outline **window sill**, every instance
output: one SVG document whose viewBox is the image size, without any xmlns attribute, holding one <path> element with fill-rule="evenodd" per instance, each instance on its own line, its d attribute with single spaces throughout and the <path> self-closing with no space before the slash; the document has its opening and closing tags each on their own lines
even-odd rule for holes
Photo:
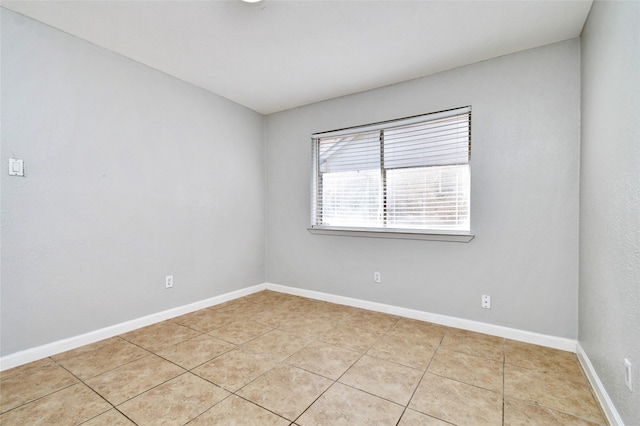
<svg viewBox="0 0 640 426">
<path fill-rule="evenodd" d="M 385 229 L 363 228 L 333 227 L 311 227 L 307 230 L 314 234 L 326 235 L 359 237 L 403 239 L 453 242 L 468 243 L 474 238 L 474 234 L 463 232 L 444 232 L 433 231 L 427 232 L 410 229 Z"/>
</svg>

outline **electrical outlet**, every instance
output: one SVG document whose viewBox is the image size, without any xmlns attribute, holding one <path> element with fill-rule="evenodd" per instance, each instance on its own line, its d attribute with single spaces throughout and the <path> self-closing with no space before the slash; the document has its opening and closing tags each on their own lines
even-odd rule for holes
<svg viewBox="0 0 640 426">
<path fill-rule="evenodd" d="M 165 281 L 165 287 L 168 289 L 173 287 L 173 276 L 166 276 Z"/>
<path fill-rule="evenodd" d="M 489 295 L 482 295 L 481 304 L 482 308 L 489 309 L 491 309 L 491 299 Z"/>
<path fill-rule="evenodd" d="M 633 391 L 632 380 L 632 366 L 631 362 L 627 359 L 624 359 L 625 373 L 625 383 L 627 387 L 628 387 L 630 391 Z"/>
<path fill-rule="evenodd" d="M 381 277 L 380 272 L 374 272 L 374 282 L 377 283 L 381 283 Z"/>
</svg>

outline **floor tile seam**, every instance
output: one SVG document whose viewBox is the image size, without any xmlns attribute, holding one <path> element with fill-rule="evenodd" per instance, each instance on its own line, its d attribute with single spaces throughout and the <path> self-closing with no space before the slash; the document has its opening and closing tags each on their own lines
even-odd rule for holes
<svg viewBox="0 0 640 426">
<path fill-rule="evenodd" d="M 494 362 L 499 363 L 503 365 L 505 364 L 504 357 L 502 361 L 484 356 L 459 350 L 451 349 L 450 347 L 446 346 L 439 345 L 440 348 L 445 351 L 452 352 L 480 359 Z"/>
<path fill-rule="evenodd" d="M 414 398 L 416 393 L 429 369 L 434 359 L 439 348 L 439 344 L 435 349 L 427 365 L 418 382 L 409 399 L 397 424 L 400 422 L 405 413 L 409 408 L 410 405 Z M 415 409 L 413 410 L 420 412 L 419 410 Z M 436 418 L 438 417 L 430 416 Z M 445 420 L 437 418 L 440 420 Z M 426 415 L 426 413 L 422 413 Z M 444 334 L 443 337 L 444 339 Z"/>
<path fill-rule="evenodd" d="M 334 380 L 334 381 L 309 404 L 295 419 L 291 420 L 292 424 L 297 422 L 313 405 L 337 383 L 338 382 Z"/>
<path fill-rule="evenodd" d="M 464 354 L 470 356 L 487 360 L 496 361 L 494 362 L 504 363 L 504 358 L 503 356 L 503 360 L 500 360 L 477 354 L 464 351 L 465 350 L 458 350 L 454 349 L 447 345 L 443 345 L 441 344 L 438 346 L 445 350 L 458 353 Z"/>
<path fill-rule="evenodd" d="M 390 359 L 383 358 L 373 355 L 369 353 L 373 348 L 373 347 L 368 350 L 368 351 L 363 354 L 377 360 L 389 362 L 398 366 L 407 368 L 424 373 L 427 369 L 418 368 L 404 364 L 400 362 Z"/>
<path fill-rule="evenodd" d="M 58 364 L 81 356 L 86 355 L 92 352 L 96 352 L 108 347 L 118 344 L 122 342 L 126 343 L 131 343 L 118 335 L 111 337 L 107 338 L 85 345 L 60 353 L 52 355 L 46 358 L 50 359 L 54 362 Z M 55 359 L 56 356 L 62 355 L 67 352 L 71 352 L 75 350 L 101 342 L 105 340 L 109 340 L 110 339 L 119 339 L 121 342 L 114 342 L 100 347 L 92 350 L 76 354 L 67 358 L 59 359 Z"/>
<path fill-rule="evenodd" d="M 566 377 L 544 371 L 527 368 L 510 364 L 505 363 L 505 379 L 506 377 L 506 367 L 516 368 L 530 372 L 541 374 L 553 379 L 561 381 L 567 384 L 571 384 L 579 386 L 583 388 L 588 388 L 592 396 L 596 402 L 598 401 L 597 397 L 591 385 L 588 381 L 581 381 L 570 379 Z"/>
<path fill-rule="evenodd" d="M 221 400 L 215 403 L 198 414 L 192 417 L 186 421 L 183 426 L 186 426 L 197 418 L 201 416 L 232 396 L 233 395 L 231 392 L 227 391 L 227 395 Z"/>
<path fill-rule="evenodd" d="M 77 374 L 72 372 L 70 368 L 60 364 L 60 368 L 61 367 L 65 369 L 76 377 L 83 382 L 90 379 L 94 378 L 117 369 L 121 367 L 143 359 L 156 354 L 138 346 L 138 348 L 142 349 L 147 353 L 139 357 L 134 358 L 116 366 L 99 372 L 83 379 Z"/>
<path fill-rule="evenodd" d="M 112 406 L 120 411 L 118 408 L 124 404 L 156 388 L 182 376 L 186 374 L 191 374 L 199 378 L 204 379 L 190 372 L 185 370 L 179 374 L 165 380 L 160 383 L 156 384 L 151 387 L 144 390 L 133 396 L 129 397 L 125 400 L 116 404 L 113 403 L 107 400 Z M 99 394 L 96 390 L 87 385 L 95 392 Z M 221 388 L 220 386 L 216 385 L 216 386 Z M 105 399 L 106 401 L 106 397 L 102 397 Z"/>
<path fill-rule="evenodd" d="M 362 353 L 348 349 L 328 343 L 323 342 L 319 340 L 316 341 L 318 342 L 340 349 L 347 350 L 361 355 L 347 367 L 344 372 L 340 374 L 338 378 L 334 379 L 334 378 L 324 376 L 316 372 L 305 369 L 305 368 L 290 364 L 285 361 L 287 360 L 295 355 L 304 349 L 303 348 L 286 358 L 281 362 L 296 368 L 299 368 L 319 376 L 324 377 L 335 382 L 337 382 L 367 353 Z M 311 345 L 311 342 L 309 345 L 305 346 L 306 347 Z"/>
<path fill-rule="evenodd" d="M 187 425 L 198 417 L 213 409 L 215 407 L 219 405 L 224 401 L 234 396 L 240 398 L 249 403 L 267 411 L 287 421 L 291 422 L 291 420 L 286 418 L 279 414 L 265 407 L 261 406 L 261 405 L 242 396 L 231 392 L 227 390 L 230 393 L 224 399 L 216 403 L 200 414 L 189 421 L 185 426 Z"/>
<path fill-rule="evenodd" d="M 202 332 L 185 326 L 184 327 L 197 332 L 201 334 L 193 336 L 168 344 L 156 349 L 145 348 L 145 347 L 138 343 L 128 340 L 120 335 L 118 335 L 128 342 L 150 353 L 154 354 L 167 348 L 178 344 L 183 343 L 190 339 L 195 338 L 208 333 Z"/>
<path fill-rule="evenodd" d="M 393 329 L 393 325 L 389 326 L 388 328 L 381 332 L 371 329 L 369 329 L 354 325 L 350 324 L 345 321 L 342 321 L 338 324 L 345 326 L 373 333 L 381 335 L 381 336 L 386 334 L 392 327 Z"/>
<path fill-rule="evenodd" d="M 84 379 L 80 379 L 77 375 L 76 377 L 88 386 L 90 386 L 85 382 L 87 381 L 108 373 L 112 372 L 120 368 L 142 360 L 149 357 L 154 356 L 164 359 L 164 358 L 156 354 L 145 349 L 148 353 L 140 357 L 126 362 L 115 367 L 101 372 L 97 374 L 91 376 Z M 72 374 L 71 371 L 67 370 Z M 183 367 L 179 367 L 183 369 Z M 145 348 L 140 348 L 143 349 Z"/>
<path fill-rule="evenodd" d="M 56 389 L 46 394 L 40 396 L 36 398 L 28 400 L 28 401 L 20 403 L 20 405 L 13 407 L 5 411 L 0 411 L 0 416 L 20 408 L 38 401 L 42 399 L 55 394 L 59 392 L 80 384 L 85 384 L 75 376 L 74 377 L 77 381 L 68 385 Z"/>
<path fill-rule="evenodd" d="M 45 365 L 29 369 L 23 372 L 14 374 L 7 377 L 0 377 L 0 387 L 2 383 L 8 380 L 18 378 L 16 377 L 23 376 L 28 374 L 32 374 L 37 371 L 48 368 L 52 366 L 56 366 L 63 367 L 55 360 L 51 356 L 43 358 L 33 362 L 39 362 L 48 359 L 52 362 Z M 19 366 L 14 368 L 19 368 Z M 9 371 L 11 370 L 6 370 Z"/>
<path fill-rule="evenodd" d="M 176 362 L 169 359 L 162 355 L 158 354 L 153 354 L 166 361 L 173 364 L 178 367 L 186 371 L 187 372 L 191 372 L 195 369 L 210 361 L 231 351 L 235 349 L 235 347 L 234 347 L 215 356 L 191 368 L 186 368 Z"/>
<path fill-rule="evenodd" d="M 85 383 L 83 382 L 84 385 L 88 388 L 99 398 L 105 402 L 109 405 L 109 408 L 102 412 L 88 419 L 85 419 L 81 424 L 89 421 L 97 417 L 106 413 L 112 409 L 116 409 L 117 411 L 121 411 L 116 408 L 114 404 L 113 404 L 100 394 L 94 389 Z M 136 424 L 135 421 L 134 424 Z"/>
<path fill-rule="evenodd" d="M 406 403 L 401 403 L 392 400 L 386 397 L 379 395 L 367 390 L 359 388 L 353 385 L 337 380 L 335 382 L 340 384 L 351 388 L 368 394 L 389 402 L 401 407 L 408 407 L 415 392 L 419 385 L 421 381 L 417 381 L 417 383 L 410 397 L 408 398 Z"/>
<path fill-rule="evenodd" d="M 447 424 L 457 426 L 460 425 L 449 420 L 444 419 L 437 416 L 432 413 L 427 413 L 416 407 L 410 407 L 409 403 L 406 408 L 408 410 L 412 410 L 429 417 L 434 418 Z"/>
<path fill-rule="evenodd" d="M 263 333 L 250 338 L 247 340 L 241 343 L 235 343 L 222 337 L 215 336 L 208 333 L 203 333 L 211 337 L 221 340 L 230 344 L 232 344 L 237 347 L 240 347 L 258 338 L 263 336 L 269 332 L 274 330 L 273 327 L 272 329 L 267 331 Z"/>
<path fill-rule="evenodd" d="M 518 398 L 511 396 L 505 395 L 505 401 L 509 400 L 513 400 L 522 402 L 529 405 L 536 407 L 540 407 L 547 410 L 559 413 L 582 420 L 598 425 L 603 424 L 598 421 L 590 418 L 565 411 L 556 407 L 552 407 L 545 405 L 538 401 L 534 401 L 523 399 Z M 606 416 L 602 413 L 601 414 L 606 421 Z"/>
<path fill-rule="evenodd" d="M 552 372 L 537 369 L 509 363 L 505 361 L 505 371 L 507 367 L 513 367 L 533 372 L 544 374 L 548 376 L 562 380 L 567 381 L 585 386 L 591 388 L 590 384 L 585 377 L 580 377 L 580 380 L 568 378 L 567 375 L 559 374 Z"/>
<path fill-rule="evenodd" d="M 75 374 L 68 368 L 62 365 L 60 366 L 64 368 L 79 379 L 83 381 L 89 380 L 102 375 L 110 372 L 126 365 L 139 361 L 152 355 L 160 356 L 148 351 L 148 353 L 137 358 L 132 359 L 121 364 L 119 364 L 114 367 L 101 371 L 83 379 L 79 376 Z"/>
<path fill-rule="evenodd" d="M 502 399 L 504 396 L 504 391 L 501 392 L 483 387 L 475 384 L 465 382 L 459 379 L 457 379 L 432 372 L 427 370 L 425 373 L 445 379 L 449 380 L 454 381 L 461 384 L 470 386 L 483 391 L 487 391 L 497 395 L 500 395 Z"/>
</svg>

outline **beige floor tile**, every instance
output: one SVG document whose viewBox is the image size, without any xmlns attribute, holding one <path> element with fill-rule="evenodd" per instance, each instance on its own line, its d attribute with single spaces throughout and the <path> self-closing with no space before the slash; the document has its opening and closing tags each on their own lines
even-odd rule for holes
<svg viewBox="0 0 640 426">
<path fill-rule="evenodd" d="M 215 337 L 232 343 L 236 345 L 241 345 L 255 338 L 264 334 L 273 329 L 272 327 L 249 320 L 245 319 L 241 319 L 209 332 L 208 334 Z"/>
<path fill-rule="evenodd" d="M 197 331 L 170 321 L 166 321 L 149 326 L 124 334 L 120 336 L 126 340 L 140 346 L 145 349 L 154 352 L 159 350 L 165 347 L 173 345 L 201 334 Z"/>
<path fill-rule="evenodd" d="M 398 425 L 399 426 L 448 426 L 451 424 L 435 418 L 413 410 L 407 409 L 404 413 Z"/>
<path fill-rule="evenodd" d="M 235 348 L 236 346 L 232 344 L 208 335 L 204 334 L 165 348 L 157 352 L 158 355 L 188 370 L 194 368 L 199 365 Z"/>
<path fill-rule="evenodd" d="M 124 341 L 119 337 L 112 337 L 89 344 L 58 354 L 51 356 L 51 360 L 52 359 L 58 362 L 89 352 L 92 352 L 103 347 L 108 346 L 115 343 Z"/>
<path fill-rule="evenodd" d="M 291 422 L 281 417 L 235 395 L 232 395 L 223 401 L 217 404 L 209 410 L 189 423 L 190 426 L 230 425 L 255 426 L 289 426 Z"/>
<path fill-rule="evenodd" d="M 278 306 L 274 307 L 271 307 L 268 309 L 263 310 L 251 316 L 251 320 L 273 327 L 278 327 L 283 324 L 287 322 L 291 321 L 302 316 L 302 313 L 290 311 L 282 308 Z"/>
<path fill-rule="evenodd" d="M 436 347 L 431 345 L 428 341 L 423 340 L 412 335 L 395 334 L 387 333 L 377 341 L 367 353 L 368 355 L 402 364 L 417 369 L 425 370 L 429 364 L 435 352 Z"/>
<path fill-rule="evenodd" d="M 339 325 L 321 335 L 318 339 L 324 342 L 362 353 L 368 351 L 379 338 L 380 334 L 370 331 L 343 325 Z"/>
<path fill-rule="evenodd" d="M 183 373 L 185 370 L 155 355 L 150 355 L 146 357 L 102 374 L 85 381 L 86 384 L 95 390 L 112 404 L 117 405 L 147 390 Z"/>
<path fill-rule="evenodd" d="M 257 292 L 247 296 L 243 297 L 242 300 L 247 301 L 254 303 L 263 304 L 274 305 L 281 304 L 295 297 L 295 296 L 273 291 L 267 290 Z"/>
<path fill-rule="evenodd" d="M 373 394 L 399 404 L 406 405 L 419 383 L 423 373 L 422 371 L 404 366 L 388 361 L 375 358 L 365 355 L 350 368 L 339 380 L 342 383 Z"/>
<path fill-rule="evenodd" d="M 237 317 L 232 313 L 225 310 L 229 308 L 222 308 L 217 310 L 203 309 L 175 318 L 172 321 L 177 324 L 196 330 L 203 333 L 206 333 L 234 321 Z"/>
<path fill-rule="evenodd" d="M 434 346 L 440 345 L 449 328 L 442 326 L 412 319 L 400 318 L 388 332 L 386 335 L 390 335 L 397 336 L 412 342 L 419 341 Z"/>
<path fill-rule="evenodd" d="M 403 408 L 402 406 L 359 390 L 341 384 L 336 382 L 332 387 L 317 400 L 296 422 L 300 426 L 311 425 L 352 426 L 357 425 L 395 425 L 402 414 Z"/>
<path fill-rule="evenodd" d="M 311 342 L 311 338 L 279 330 L 273 330 L 251 341 L 242 347 L 246 350 L 255 353 L 268 355 L 280 361 L 290 356 L 298 351 Z"/>
<path fill-rule="evenodd" d="M 598 423 L 603 423 L 605 420 L 598 404 L 593 396 L 590 387 L 586 384 L 564 379 L 544 373 L 507 365 L 505 369 L 505 397 L 514 398 L 554 409 Z"/>
<path fill-rule="evenodd" d="M 570 352 L 550 348 L 511 340 L 506 340 L 505 363 L 520 367 L 534 370 L 571 380 L 577 381 L 583 383 L 587 383 L 587 379 L 583 373 L 576 355 Z"/>
<path fill-rule="evenodd" d="M 211 424 L 300 425 L 441 425 L 445 424 L 564 425 L 593 426 L 607 421 L 574 354 L 538 346 L 386 314 L 272 291 L 264 291 L 75 349 L 0 373 L 0 425 L 134 425 L 132 421 L 105 400 L 127 410 L 139 424 L 207 425 Z"/>
<path fill-rule="evenodd" d="M 121 413 L 115 409 L 112 409 L 100 415 L 82 424 L 82 426 L 135 426 L 135 424 L 128 419 Z"/>
<path fill-rule="evenodd" d="M 357 313 L 361 311 L 360 309 L 344 305 L 326 303 L 319 306 L 313 311 L 306 315 L 311 316 L 312 315 L 319 318 L 322 317 L 330 320 L 333 322 L 338 323 L 346 321 L 350 319 Z"/>
<path fill-rule="evenodd" d="M 410 403 L 409 408 L 451 423 L 465 425 L 502 425 L 502 395 L 494 392 L 456 381 L 426 373 Z"/>
<path fill-rule="evenodd" d="M 568 426 L 596 426 L 596 424 L 571 415 L 522 401 L 510 399 L 506 398 L 504 404 L 504 426 L 527 426 L 531 425 L 550 426 L 555 426 L 559 425 Z"/>
<path fill-rule="evenodd" d="M 0 423 L 4 426 L 45 425 L 77 425 L 110 409 L 110 405 L 84 384 L 78 383 L 8 412 L 0 415 Z"/>
<path fill-rule="evenodd" d="M 185 373 L 126 402 L 118 407 L 124 414 L 140 426 L 171 425 L 182 425 L 201 414 L 214 405 L 228 396 L 230 393 L 191 373 Z"/>
<path fill-rule="evenodd" d="M 357 352 L 320 342 L 313 342 L 288 358 L 286 361 L 289 364 L 323 376 L 331 379 L 336 380 L 360 358 L 362 354 Z"/>
<path fill-rule="evenodd" d="M 344 325 L 355 327 L 381 334 L 387 331 L 398 321 L 398 317 L 378 312 L 362 310 L 353 314 L 351 317 L 344 321 Z"/>
<path fill-rule="evenodd" d="M 266 355 L 252 353 L 239 348 L 224 354 L 196 368 L 192 372 L 232 392 L 234 392 L 243 386 L 269 370 L 275 365 L 277 361 L 271 357 Z"/>
<path fill-rule="evenodd" d="M 289 332 L 303 335 L 317 337 L 325 333 L 335 327 L 335 323 L 325 318 L 320 319 L 314 318 L 309 318 L 305 316 L 296 318 L 293 320 L 282 324 L 279 329 Z"/>
<path fill-rule="evenodd" d="M 56 365 L 56 363 L 50 358 L 45 358 L 25 364 L 9 369 L 0 372 L 0 380 L 2 380 L 21 374 L 36 370 L 42 367 Z"/>
<path fill-rule="evenodd" d="M 295 367 L 284 365 L 278 365 L 237 392 L 238 395 L 285 418 L 293 421 L 310 405 L 332 384 L 331 380 Z"/>
<path fill-rule="evenodd" d="M 503 391 L 503 363 L 485 358 L 476 357 L 459 352 L 448 351 L 444 349 L 439 349 L 431 363 L 427 371 L 431 373 L 490 390 L 500 393 Z"/>
<path fill-rule="evenodd" d="M 452 351 L 461 352 L 480 357 L 488 358 L 498 361 L 503 362 L 504 358 L 504 338 L 494 336 L 458 329 L 449 329 L 442 340 L 441 347 Z"/>
<path fill-rule="evenodd" d="M 149 355 L 149 352 L 127 341 L 118 338 L 114 340 L 108 345 L 102 345 L 96 346 L 93 350 L 77 351 L 80 353 L 73 357 L 66 357 L 58 362 L 82 380 L 85 380 L 123 365 Z"/>
<path fill-rule="evenodd" d="M 45 363 L 37 364 L 43 367 L 28 370 L 24 373 L 11 376 L 0 381 L 0 412 L 5 412 L 69 386 L 78 383 L 78 379 L 63 368 L 54 363 Z"/>
<path fill-rule="evenodd" d="M 258 304 L 240 300 L 238 302 L 221 307 L 217 308 L 220 312 L 226 315 L 231 315 L 234 320 L 247 319 L 251 319 L 251 316 L 256 314 L 268 308 L 263 305 Z"/>
<path fill-rule="evenodd" d="M 294 312 L 305 314 L 315 310 L 319 308 L 323 305 L 323 302 L 317 301 L 310 299 L 299 297 L 288 300 L 281 305 L 285 309 Z"/>
</svg>

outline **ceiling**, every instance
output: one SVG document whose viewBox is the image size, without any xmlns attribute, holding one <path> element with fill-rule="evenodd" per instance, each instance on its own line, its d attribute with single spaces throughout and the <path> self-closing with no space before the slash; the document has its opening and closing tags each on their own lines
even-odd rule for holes
<svg viewBox="0 0 640 426">
<path fill-rule="evenodd" d="M 266 0 L 252 4 L 238 0 L 218 1 L 17 1 L 1 0 L 2 6 L 47 24 L 227 98 L 263 114 L 267 114 L 311 103 L 396 83 L 512 53 L 580 36 L 593 0 L 551 1 L 286 1 Z"/>
</svg>

